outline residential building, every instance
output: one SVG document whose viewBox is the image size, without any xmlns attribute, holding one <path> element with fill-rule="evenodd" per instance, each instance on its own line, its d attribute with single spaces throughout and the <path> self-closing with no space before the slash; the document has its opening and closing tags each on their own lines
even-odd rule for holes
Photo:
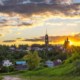
<svg viewBox="0 0 80 80">
<path fill-rule="evenodd" d="M 62 61 L 58 59 L 59 60 L 54 61 L 54 66 L 60 66 Z"/>
<path fill-rule="evenodd" d="M 55 61 L 49 61 L 51 60 L 47 61 L 46 62 L 45 64 L 49 67 L 60 66 L 62 61 L 59 59 Z"/>
<path fill-rule="evenodd" d="M 14 50 L 16 49 L 13 47 L 8 48 L 13 51 Z"/>
<path fill-rule="evenodd" d="M 54 66 L 54 62 L 52 61 L 46 61 L 46 65 L 49 67 L 53 67 Z"/>
<path fill-rule="evenodd" d="M 2 65 L 5 66 L 9 66 L 13 65 L 12 62 L 11 62 L 8 60 L 4 60 Z"/>
<path fill-rule="evenodd" d="M 26 61 L 16 61 L 16 65 L 15 69 L 16 71 L 21 70 L 28 70 L 27 64 Z"/>
<path fill-rule="evenodd" d="M 25 49 L 30 51 L 31 49 L 31 47 L 25 47 L 27 48 Z"/>
</svg>

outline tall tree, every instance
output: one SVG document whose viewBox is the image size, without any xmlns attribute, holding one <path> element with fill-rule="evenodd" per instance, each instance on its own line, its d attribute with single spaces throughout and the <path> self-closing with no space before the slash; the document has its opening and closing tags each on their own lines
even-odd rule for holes
<svg viewBox="0 0 80 80">
<path fill-rule="evenodd" d="M 34 51 L 33 55 L 32 52 L 29 51 L 27 56 L 26 54 L 23 58 L 23 59 L 27 61 L 28 67 L 31 71 L 32 70 L 38 67 L 41 59 L 38 55 L 38 52 L 36 51 Z"/>
</svg>

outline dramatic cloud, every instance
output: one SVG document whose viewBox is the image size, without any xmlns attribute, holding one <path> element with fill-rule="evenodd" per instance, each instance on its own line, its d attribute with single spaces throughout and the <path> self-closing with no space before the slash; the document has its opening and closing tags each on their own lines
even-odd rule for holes
<svg viewBox="0 0 80 80">
<path fill-rule="evenodd" d="M 68 37 L 71 43 L 72 41 L 73 43 L 73 45 L 80 45 L 80 33 L 75 33 L 74 35 L 62 36 L 49 36 L 49 43 L 52 44 L 63 44 L 64 42 L 67 38 Z M 25 43 L 30 44 L 28 43 L 33 44 L 35 43 L 38 44 L 36 43 L 41 44 L 45 44 L 45 37 L 43 35 L 42 37 L 28 38 L 24 39 L 26 38 L 19 38 L 8 40 L 4 40 L 3 43 L 8 44 L 6 43 L 11 43 L 11 41 L 13 45 L 16 41 L 17 42 L 20 44 L 24 44 L 22 43 L 27 44 Z"/>
<path fill-rule="evenodd" d="M 30 3 L 26 3 L 28 4 L 16 5 L 9 5 L 5 6 L 7 5 L 1 6 L 0 7 L 0 11 L 1 13 L 5 13 L 11 15 L 11 16 L 16 14 L 20 14 L 25 17 L 30 17 L 34 15 L 42 15 L 47 13 L 45 12 L 50 12 L 52 15 L 57 16 L 55 15 L 63 16 L 67 16 L 71 17 L 80 16 L 80 3 L 73 3 L 69 5 L 67 4 L 56 4 L 58 3 L 54 4 L 50 4 L 42 3 L 38 4 Z M 60 2 L 65 1 L 63 0 L 51 0 L 54 2 Z M 71 0 L 64 0 L 66 1 L 70 1 Z M 38 0 L 40 1 L 42 0 Z"/>
<path fill-rule="evenodd" d="M 35 42 L 40 41 L 44 41 L 46 39 L 43 37 L 39 37 L 41 38 L 37 38 L 29 39 L 25 39 L 22 41 L 28 41 Z"/>
<path fill-rule="evenodd" d="M 6 41 L 2 41 L 5 42 L 17 42 L 17 40 L 4 40 Z"/>
<path fill-rule="evenodd" d="M 80 33 L 75 33 L 77 34 L 66 36 L 49 36 L 49 42 L 59 43 L 60 42 L 65 41 L 67 38 L 68 37 L 70 41 L 75 42 L 80 42 Z M 29 39 L 31 38 L 27 39 L 22 40 L 24 41 L 28 41 L 35 42 L 41 41 L 39 42 L 44 42 L 45 41 L 45 37 L 44 36 L 42 37 L 37 38 L 33 38 Z"/>
<path fill-rule="evenodd" d="M 64 18 L 62 17 L 66 18 L 68 17 L 72 18 L 76 18 L 74 17 L 80 18 L 80 3 L 74 3 L 66 4 L 67 2 L 71 2 L 75 0 L 3 0 L 3 5 L 0 5 L 0 12 L 2 19 L 0 21 L 1 24 L 0 25 L 1 28 L 8 27 L 24 27 L 24 26 L 29 28 L 30 27 L 37 26 L 41 24 L 46 20 L 50 19 L 48 18 L 53 18 L 54 16 L 58 16 Z M 6 19 L 4 18 L 2 17 L 6 17 Z M 23 19 L 25 18 L 26 20 Z M 50 24 L 53 25 L 55 24 Z M 60 25 L 62 24 L 57 24 Z M 69 23 L 68 26 L 70 25 Z M 42 21 L 39 21 L 40 20 Z"/>
<path fill-rule="evenodd" d="M 23 26 L 30 27 L 34 25 L 29 23 L 23 22 L 17 26 Z"/>
</svg>

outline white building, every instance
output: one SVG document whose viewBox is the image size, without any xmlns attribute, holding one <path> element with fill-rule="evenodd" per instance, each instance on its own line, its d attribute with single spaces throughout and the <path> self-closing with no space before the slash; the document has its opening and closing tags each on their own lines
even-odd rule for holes
<svg viewBox="0 0 80 80">
<path fill-rule="evenodd" d="M 2 65 L 5 66 L 11 66 L 12 64 L 13 63 L 8 60 L 4 60 Z"/>
<path fill-rule="evenodd" d="M 15 50 L 15 48 L 13 47 L 8 48 L 11 50 Z"/>
<path fill-rule="evenodd" d="M 53 67 L 54 66 L 54 62 L 52 61 L 46 61 L 46 65 L 49 67 Z"/>
</svg>

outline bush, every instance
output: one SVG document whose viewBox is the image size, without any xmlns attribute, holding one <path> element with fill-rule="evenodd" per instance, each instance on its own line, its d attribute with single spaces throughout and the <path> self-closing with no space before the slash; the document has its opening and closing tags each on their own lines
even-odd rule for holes
<svg viewBox="0 0 80 80">
<path fill-rule="evenodd" d="M 2 80 L 4 78 L 0 76 L 0 80 Z"/>
<path fill-rule="evenodd" d="M 79 72 L 80 75 L 80 60 L 76 60 L 74 63 L 75 67 L 76 67 L 76 71 Z"/>
<path fill-rule="evenodd" d="M 35 71 L 40 70 L 45 68 L 43 67 L 39 67 L 33 70 Z"/>
<path fill-rule="evenodd" d="M 8 72 L 9 71 L 9 67 L 5 66 L 2 66 L 1 69 L 2 72 Z"/>
<path fill-rule="evenodd" d="M 63 65 L 65 65 L 73 62 L 78 59 L 80 59 L 80 55 L 76 53 L 72 54 L 72 57 L 70 57 L 63 62 Z"/>
<path fill-rule="evenodd" d="M 14 66 L 10 66 L 9 71 L 12 72 L 15 70 Z"/>
<path fill-rule="evenodd" d="M 40 63 L 40 67 L 44 67 L 44 63 L 42 63 L 44 62 Z"/>
<path fill-rule="evenodd" d="M 47 68 L 48 67 L 45 63 L 44 67 Z"/>
</svg>

